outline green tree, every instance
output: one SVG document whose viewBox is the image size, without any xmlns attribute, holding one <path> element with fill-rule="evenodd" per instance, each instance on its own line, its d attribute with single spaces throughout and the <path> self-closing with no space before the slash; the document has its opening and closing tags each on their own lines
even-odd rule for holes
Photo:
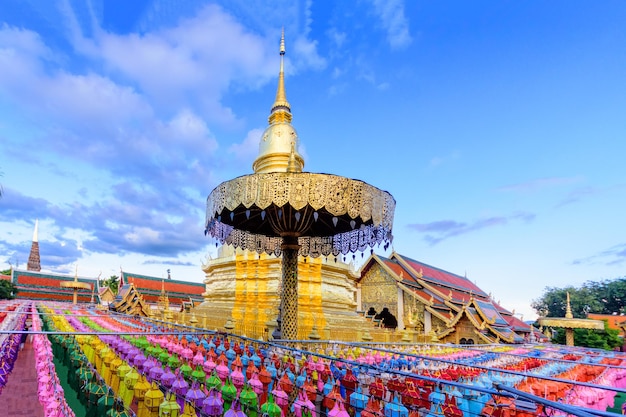
<svg viewBox="0 0 626 417">
<path fill-rule="evenodd" d="M 587 313 L 592 312 L 598 312 L 602 310 L 603 306 L 597 296 L 593 291 L 585 287 L 578 289 L 572 286 L 562 288 L 546 287 L 544 294 L 540 299 L 532 301 L 531 305 L 540 317 L 564 317 L 565 315 L 567 302 L 566 301 L 568 292 L 570 296 L 570 303 L 573 316 L 577 318 L 586 318 Z"/>
<path fill-rule="evenodd" d="M 572 286 L 562 288 L 546 287 L 541 298 L 534 300 L 531 305 L 540 317 L 565 317 L 566 301 L 567 293 L 570 293 L 570 302 L 572 313 L 575 318 L 586 318 L 588 313 L 611 314 L 620 314 L 625 312 L 624 302 L 626 298 L 626 277 L 611 280 L 585 282 L 579 289 Z M 574 341 L 575 345 L 595 348 L 610 349 L 621 346 L 623 342 L 619 337 L 619 331 L 609 329 L 606 321 L 604 330 L 576 329 L 574 333 Z M 565 344 L 565 330 L 558 329 L 552 342 Z"/>
<path fill-rule="evenodd" d="M 5 280 L 0 280 L 0 299 L 13 299 L 17 293 L 18 291 L 16 287 L 11 281 Z"/>
<path fill-rule="evenodd" d="M 532 306 L 539 316 L 558 317 L 564 317 L 566 306 L 566 292 L 570 294 L 572 312 L 575 318 L 585 318 L 588 313 L 611 314 L 619 314 L 626 313 L 626 277 L 614 279 L 615 280 L 593 281 L 585 282 L 579 289 L 572 286 L 562 288 L 550 287 L 546 287 L 542 297 L 532 302 Z"/>
<path fill-rule="evenodd" d="M 612 314 L 620 314 L 625 313 L 626 289 L 626 277 L 610 280 L 606 280 L 598 282 L 585 282 L 582 287 L 588 289 L 598 301 L 601 307 L 598 311 L 592 310 L 593 313 Z"/>
<path fill-rule="evenodd" d="M 100 286 L 104 286 L 110 288 L 114 294 L 117 294 L 119 287 L 119 278 L 117 275 L 113 275 L 108 278 L 109 279 L 104 279 L 100 280 Z"/>
</svg>

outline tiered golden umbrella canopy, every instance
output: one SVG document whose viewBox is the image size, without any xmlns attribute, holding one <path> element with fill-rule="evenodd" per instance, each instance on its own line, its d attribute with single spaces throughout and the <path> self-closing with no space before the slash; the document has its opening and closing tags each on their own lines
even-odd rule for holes
<svg viewBox="0 0 626 417">
<path fill-rule="evenodd" d="M 546 327 L 564 328 L 566 336 L 566 346 L 574 346 L 574 329 L 587 329 L 604 330 L 604 322 L 600 320 L 585 319 L 579 318 L 574 318 L 571 308 L 569 292 L 566 295 L 566 312 L 564 318 L 545 317 L 538 320 L 539 324 Z"/>
<path fill-rule="evenodd" d="M 297 337 L 298 255 L 314 257 L 345 254 L 364 250 L 382 244 L 386 247 L 392 239 L 392 229 L 395 201 L 390 194 L 364 182 L 335 175 L 303 172 L 304 161 L 297 151 L 298 137 L 291 123 L 292 117 L 284 86 L 284 33 L 280 48 L 281 59 L 277 95 L 269 117 L 269 125 L 261 138 L 259 155 L 253 165 L 254 173 L 227 181 L 219 185 L 212 191 L 207 200 L 206 232 L 222 243 L 249 250 L 282 256 L 282 289 L 278 331 L 274 337 L 293 340 Z"/>
<path fill-rule="evenodd" d="M 79 289 L 91 290 L 92 289 L 91 285 L 87 283 L 78 281 L 77 270 L 77 266 L 75 276 L 73 281 L 64 281 L 60 282 L 60 287 L 64 288 L 68 288 L 73 290 L 73 304 L 77 304 L 78 294 Z"/>
</svg>

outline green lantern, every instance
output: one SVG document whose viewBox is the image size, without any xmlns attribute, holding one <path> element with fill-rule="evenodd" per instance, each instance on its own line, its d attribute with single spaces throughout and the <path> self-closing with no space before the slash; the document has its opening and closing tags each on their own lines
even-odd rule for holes
<svg viewBox="0 0 626 417">
<path fill-rule="evenodd" d="M 258 395 L 253 391 L 249 385 L 245 385 L 240 393 L 239 397 L 243 410 L 248 417 L 257 417 L 258 403 Z"/>
<path fill-rule="evenodd" d="M 270 417 L 280 417 L 282 412 L 281 408 L 274 402 L 273 394 L 269 394 L 268 397 L 267 402 L 262 405 L 261 408 L 261 413 L 266 414 Z"/>
<path fill-rule="evenodd" d="M 175 394 L 173 392 L 169 391 L 166 397 L 165 401 L 163 401 L 159 407 L 159 417 L 180 417 L 181 406 L 177 403 Z"/>
<path fill-rule="evenodd" d="M 87 415 L 88 417 L 93 416 L 93 417 L 97 416 L 98 412 L 97 407 L 99 399 L 106 394 L 106 390 L 104 386 L 101 381 L 99 381 L 95 374 L 94 374 L 89 382 L 85 388 L 86 392 L 85 392 L 88 400 L 87 405 L 88 410 Z"/>
<path fill-rule="evenodd" d="M 200 383 L 204 382 L 205 377 L 206 379 L 206 375 L 205 373 L 200 365 L 197 365 L 195 369 L 191 374 L 192 379 L 199 382 Z"/>
<path fill-rule="evenodd" d="M 180 365 L 180 361 L 177 356 L 176 354 L 172 354 L 170 358 L 169 358 L 167 362 L 168 366 L 172 369 L 178 368 Z"/>
<path fill-rule="evenodd" d="M 109 410 L 113 409 L 116 399 L 115 395 L 112 389 L 110 387 L 105 394 L 98 399 L 97 406 L 97 416 L 103 416 L 107 414 Z"/>
<path fill-rule="evenodd" d="M 224 404 L 224 410 L 225 412 L 229 410 L 232 402 L 235 398 L 237 394 L 237 390 L 232 382 L 229 377 L 226 382 L 221 389 L 222 397 Z"/>
<path fill-rule="evenodd" d="M 221 380 L 220 380 L 215 371 L 213 371 L 210 377 L 207 379 L 206 384 L 207 389 L 213 388 L 217 390 L 221 390 L 222 384 Z"/>
</svg>

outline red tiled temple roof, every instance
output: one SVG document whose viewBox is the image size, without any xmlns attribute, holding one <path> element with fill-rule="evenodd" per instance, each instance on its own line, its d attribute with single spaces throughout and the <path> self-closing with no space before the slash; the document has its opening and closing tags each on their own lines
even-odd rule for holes
<svg viewBox="0 0 626 417">
<path fill-rule="evenodd" d="M 452 273 L 435 267 L 398 254 L 393 254 L 408 264 L 417 272 L 421 271 L 423 275 L 422 279 L 427 282 L 437 285 L 448 287 L 466 292 L 471 292 L 476 296 L 487 297 L 487 294 L 483 291 L 475 284 L 467 278 Z"/>
<path fill-rule="evenodd" d="M 68 288 L 64 288 L 60 286 L 60 282 L 73 281 L 74 277 L 66 275 L 19 270 L 12 270 L 12 275 L 11 280 L 18 290 L 16 298 L 23 299 L 33 299 L 71 302 L 73 298 L 73 290 Z M 87 303 L 91 301 L 92 293 L 92 289 L 79 289 L 77 293 L 77 302 Z M 95 285 L 96 280 L 90 278 L 78 277 L 77 281 L 87 283 L 91 286 Z"/>
<path fill-rule="evenodd" d="M 488 320 L 491 325 L 498 326 L 503 326 L 508 327 L 508 322 L 500 315 L 498 311 L 492 303 L 475 299 L 473 301 L 479 310 L 482 315 Z"/>
<path fill-rule="evenodd" d="M 443 298 L 439 295 L 423 287 L 415 277 L 413 277 L 412 272 L 406 269 L 401 265 L 399 264 L 397 260 L 383 257 L 379 257 L 389 269 L 391 269 L 396 276 L 402 278 L 402 282 L 416 294 L 428 301 L 430 301 L 432 297 L 434 303 L 445 309 L 449 309 L 449 307 L 445 306 Z"/>
<path fill-rule="evenodd" d="M 530 332 L 530 326 L 515 318 L 513 314 L 495 302 L 481 289 L 475 284 L 466 278 L 398 254 L 394 252 L 391 258 L 387 258 L 379 256 L 373 256 L 386 267 L 404 287 L 425 300 L 433 300 L 433 305 L 429 308 L 451 321 L 464 313 L 473 319 L 475 323 L 484 323 L 487 327 L 486 331 L 492 333 L 509 342 L 519 342 L 523 340 L 516 332 L 526 333 Z M 372 266 L 376 261 L 369 261 L 362 270 L 362 277 Z"/>
<path fill-rule="evenodd" d="M 514 329 L 517 332 L 528 332 L 528 334 L 531 330 L 531 326 L 518 318 L 512 315 L 504 314 L 502 314 L 502 317 L 506 320 L 510 327 Z"/>
<path fill-rule="evenodd" d="M 143 297 L 146 302 L 151 303 L 156 303 L 161 295 L 162 288 L 164 288 L 170 303 L 176 304 L 180 304 L 184 301 L 188 302 L 190 298 L 195 302 L 201 302 L 204 300 L 202 295 L 205 291 L 205 284 L 201 283 L 170 279 L 166 279 L 131 273 L 126 272 L 122 272 L 124 283 L 132 283 L 136 289 Z"/>
</svg>

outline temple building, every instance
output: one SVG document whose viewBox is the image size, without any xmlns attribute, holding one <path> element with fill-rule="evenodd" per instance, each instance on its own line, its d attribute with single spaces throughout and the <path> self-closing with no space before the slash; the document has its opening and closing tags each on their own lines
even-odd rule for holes
<svg viewBox="0 0 626 417">
<path fill-rule="evenodd" d="M 466 278 L 412 259 L 394 252 L 389 258 L 376 255 L 372 255 L 362 269 L 360 277 L 356 284 L 357 303 L 359 310 L 365 311 L 368 316 L 381 318 L 383 326 L 387 325 L 385 318 L 401 329 L 412 329 L 419 334 L 434 334 L 440 342 L 460 344 L 489 343 L 520 343 L 530 338 L 531 327 L 494 301 L 478 286 Z"/>
<path fill-rule="evenodd" d="M 299 320 L 303 338 L 308 338 L 314 326 L 320 338 L 336 340 L 366 340 L 370 337 L 378 341 L 435 341 L 458 344 L 521 343 L 531 340 L 531 327 L 495 301 L 478 286 L 466 278 L 409 258 L 394 252 L 389 258 L 372 254 L 360 271 L 336 258 L 299 258 Z M 203 268 L 206 274 L 205 300 L 195 311 L 211 314 L 211 323 L 217 325 L 232 320 L 235 329 L 249 335 L 268 334 L 279 307 L 280 258 L 230 248 L 226 246 L 217 258 L 209 261 Z"/>
<path fill-rule="evenodd" d="M 73 289 L 61 286 L 61 283 L 66 282 L 67 283 L 72 282 L 76 278 L 78 282 L 88 284 L 89 289 L 83 288 L 77 290 L 77 303 L 90 303 L 94 294 L 94 289 L 96 285 L 97 279 L 88 277 L 77 277 L 67 274 L 59 274 L 48 272 L 41 272 L 29 270 L 13 269 L 11 273 L 11 281 L 16 287 L 18 291 L 16 298 L 23 299 L 59 301 L 72 302 L 74 293 Z"/>
<path fill-rule="evenodd" d="M 73 289 L 64 284 L 76 280 L 81 283 L 89 284 L 89 289 L 80 287 L 77 291 L 77 303 L 96 303 L 113 304 L 116 298 L 119 304 L 122 297 L 126 306 L 137 305 L 135 294 L 140 294 L 145 305 L 154 305 L 158 304 L 163 292 L 168 295 L 169 303 L 173 308 L 179 308 L 186 304 L 192 306 L 203 301 L 202 295 L 205 289 L 204 283 L 162 278 L 120 271 L 121 279 L 118 294 L 113 294 L 110 289 L 100 288 L 96 277 L 83 277 L 47 272 L 41 272 L 41 261 L 38 242 L 38 221 L 35 222 L 33 237 L 27 270 L 12 269 L 11 275 L 5 278 L 11 281 L 18 289 L 17 298 L 28 299 L 72 302 L 74 293 Z"/>
<path fill-rule="evenodd" d="M 200 282 L 192 282 L 167 278 L 161 278 L 126 272 L 121 272 L 121 284 L 118 294 L 122 292 L 125 286 L 132 284 L 135 289 L 140 293 L 145 301 L 150 304 L 158 304 L 163 291 L 167 294 L 170 304 L 180 306 L 184 303 L 189 303 L 193 304 L 202 302 L 205 289 L 205 285 Z"/>
</svg>

